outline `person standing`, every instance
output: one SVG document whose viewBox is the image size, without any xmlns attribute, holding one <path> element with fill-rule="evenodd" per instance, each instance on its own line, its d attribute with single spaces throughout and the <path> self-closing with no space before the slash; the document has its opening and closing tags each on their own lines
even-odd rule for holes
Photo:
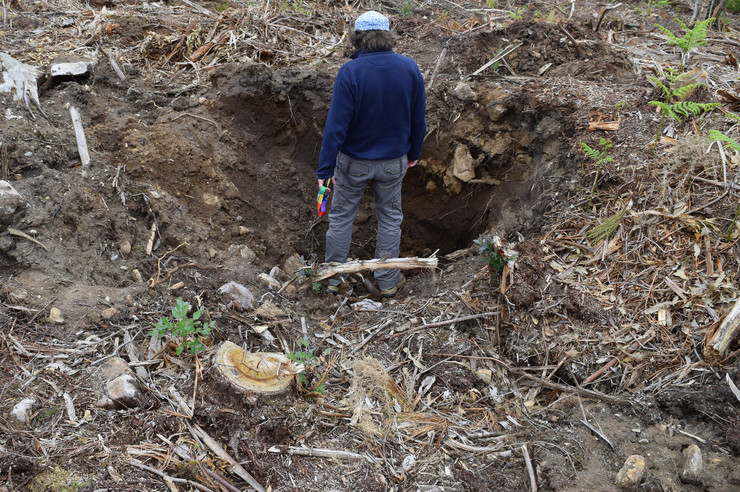
<svg viewBox="0 0 740 492">
<path fill-rule="evenodd" d="M 375 258 L 398 258 L 403 215 L 401 203 L 401 185 L 407 169 L 415 165 L 420 157 L 426 129 L 426 97 L 423 77 L 415 60 L 393 52 L 394 38 L 390 32 L 388 18 L 375 11 L 368 11 L 357 18 L 350 39 L 356 50 L 338 72 L 323 136 L 317 172 L 319 187 L 331 182 L 334 186 L 329 214 L 329 226 L 326 236 L 326 262 L 346 262 L 349 254 L 353 223 L 367 184 L 371 183 L 375 199 L 375 211 L 378 223 Z M 383 297 L 393 297 L 403 285 L 405 279 L 397 269 L 375 270 L 374 276 Z M 335 294 L 339 292 L 340 279 L 330 278 L 327 290 Z"/>
</svg>

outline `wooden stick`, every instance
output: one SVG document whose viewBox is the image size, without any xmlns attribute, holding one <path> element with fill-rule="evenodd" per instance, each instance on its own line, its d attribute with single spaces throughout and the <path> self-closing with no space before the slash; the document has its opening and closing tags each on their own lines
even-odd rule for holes
<svg viewBox="0 0 740 492">
<path fill-rule="evenodd" d="M 512 47 L 511 45 L 507 46 L 501 53 L 495 56 L 488 62 L 482 66 L 477 70 L 470 76 L 474 76 L 478 75 L 493 64 L 507 56 L 524 44 L 520 42 L 520 43 Z"/>
<path fill-rule="evenodd" d="M 292 446 L 276 445 L 268 449 L 269 452 L 275 453 L 313 457 L 340 459 L 349 459 L 353 460 L 362 459 L 366 459 L 372 461 L 370 458 L 360 454 L 348 451 L 327 449 L 323 448 L 305 448 Z"/>
<path fill-rule="evenodd" d="M 415 328 L 396 333 L 390 337 L 392 338 L 399 335 L 404 335 L 415 332 L 430 328 L 435 327 L 443 326 L 459 322 L 467 321 L 490 316 L 494 316 L 498 314 L 497 312 L 486 312 L 477 314 L 465 316 L 444 321 L 426 324 Z"/>
<path fill-rule="evenodd" d="M 730 345 L 737 336 L 740 335 L 740 297 L 730 312 L 725 318 L 717 330 L 707 334 L 707 340 L 705 344 L 704 354 L 706 358 L 717 359 L 724 357 L 729 349 Z"/>
<path fill-rule="evenodd" d="M 71 116 L 76 138 L 79 153 L 82 164 L 82 173 L 83 177 L 86 177 L 90 162 L 90 158 L 87 143 L 79 112 L 75 107 L 70 106 L 69 110 Z"/>
<path fill-rule="evenodd" d="M 621 120 L 621 116 L 617 121 L 599 122 L 589 122 L 588 130 L 591 131 L 598 130 L 611 131 L 615 131 L 619 130 Z"/>
<path fill-rule="evenodd" d="M 523 444 L 521 448 L 530 480 L 531 488 L 530 487 L 531 492 L 537 492 L 538 488 L 537 485 L 536 476 L 531 461 L 526 444 Z"/>
<path fill-rule="evenodd" d="M 573 44 L 575 48 L 577 56 L 581 58 L 583 54 L 582 50 L 578 43 L 575 39 L 562 25 L 558 24 L 558 28 L 566 35 Z"/>
<path fill-rule="evenodd" d="M 259 492 L 265 492 L 265 490 L 254 477 L 250 474 L 225 451 L 222 446 L 209 435 L 197 424 L 191 424 L 187 423 L 189 430 L 198 437 L 220 458 L 230 464 L 228 469 L 237 475 L 248 483 Z"/>
<path fill-rule="evenodd" d="M 172 477 L 152 467 L 150 467 L 139 461 L 131 457 L 128 462 L 128 463 L 136 467 L 154 474 L 160 477 L 164 480 L 176 483 L 186 484 L 205 492 L 213 492 L 213 490 L 198 483 L 190 480 Z"/>
<path fill-rule="evenodd" d="M 8 227 L 7 229 L 6 229 L 9 234 L 24 238 L 40 246 L 46 250 L 48 252 L 48 248 L 40 242 L 32 237 L 21 231 L 13 228 Z"/>
<path fill-rule="evenodd" d="M 433 84 L 437 74 L 442 64 L 444 58 L 446 54 L 446 46 L 441 52 L 438 58 L 426 89 L 428 91 L 430 90 Z"/>
<path fill-rule="evenodd" d="M 318 281 L 340 274 L 346 274 L 369 270 L 370 271 L 382 269 L 392 269 L 437 268 L 438 262 L 438 258 L 413 258 L 395 258 L 383 260 L 379 259 L 369 260 L 361 260 L 343 263 L 334 263 L 322 264 L 319 272 L 319 276 L 308 280 Z"/>
</svg>

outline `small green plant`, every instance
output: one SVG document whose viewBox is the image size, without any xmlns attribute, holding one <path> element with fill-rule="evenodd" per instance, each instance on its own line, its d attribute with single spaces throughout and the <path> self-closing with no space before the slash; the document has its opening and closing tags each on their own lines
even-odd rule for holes
<svg viewBox="0 0 740 492">
<path fill-rule="evenodd" d="M 205 349 L 205 347 L 198 337 L 204 335 L 210 335 L 211 331 L 215 323 L 211 321 L 203 323 L 200 319 L 203 313 L 202 309 L 195 311 L 191 318 L 187 315 L 191 307 L 190 303 L 186 302 L 182 298 L 178 298 L 175 305 L 172 310 L 172 319 L 162 317 L 157 323 L 153 324 L 154 329 L 148 333 L 151 335 L 155 335 L 161 338 L 167 338 L 179 344 L 176 348 L 176 355 L 180 355 L 187 349 L 191 354 L 195 354 Z"/>
<path fill-rule="evenodd" d="M 487 4 L 490 9 L 497 9 L 497 0 L 486 0 Z"/>
<path fill-rule="evenodd" d="M 734 139 L 717 130 L 708 130 L 708 135 L 711 140 L 719 142 L 725 146 L 730 148 L 736 151 L 740 151 L 740 144 Z"/>
<path fill-rule="evenodd" d="M 222 2 L 222 3 L 216 6 L 216 11 L 220 13 L 224 12 L 228 7 L 228 3 L 226 2 Z"/>
<path fill-rule="evenodd" d="M 607 151 L 614 145 L 610 139 L 599 138 L 599 145 L 601 150 L 596 149 L 591 147 L 584 142 L 581 142 L 580 145 L 584 153 L 596 163 L 597 167 L 596 175 L 592 187 L 591 194 L 588 206 L 590 210 L 600 173 L 603 162 L 614 162 L 613 158 L 607 155 Z"/>
<path fill-rule="evenodd" d="M 739 13 L 740 11 L 740 0 L 727 0 L 726 6 L 727 10 L 729 10 L 732 12 Z"/>
<path fill-rule="evenodd" d="M 706 43 L 709 26 L 714 22 L 715 18 L 710 18 L 696 24 L 692 30 L 679 19 L 675 19 L 686 33 L 680 38 L 673 34 L 670 30 L 659 24 L 655 24 L 668 38 L 667 43 L 670 45 L 676 45 L 681 49 L 682 53 L 679 71 L 682 71 L 686 60 L 690 51 Z"/>
<path fill-rule="evenodd" d="M 587 237 L 592 245 L 597 245 L 599 242 L 604 241 L 614 232 L 622 221 L 622 220 L 628 207 L 625 208 L 615 213 L 596 226 L 587 233 Z"/>
<path fill-rule="evenodd" d="M 297 378 L 300 391 L 309 396 L 326 395 L 326 387 L 324 382 L 328 374 L 328 370 L 319 377 L 318 370 L 321 362 L 319 357 L 315 353 L 316 348 L 309 348 L 309 337 L 305 335 L 298 340 L 298 350 L 288 353 L 287 357 L 294 362 L 299 364 L 303 364 L 305 368 L 303 372 L 299 373 Z M 323 356 L 328 355 L 331 351 L 330 347 L 323 352 Z"/>
<path fill-rule="evenodd" d="M 661 88 L 664 94 L 664 101 L 649 101 L 649 105 L 657 107 L 661 110 L 661 118 L 653 149 L 653 153 L 657 145 L 660 140 L 666 115 L 680 123 L 683 117 L 695 116 L 712 110 L 722 105 L 718 103 L 698 103 L 685 100 L 695 88 L 702 86 L 704 83 L 695 83 L 681 84 L 688 77 L 688 73 L 681 73 L 673 69 L 665 69 L 666 83 L 664 83 L 654 76 L 648 78 Z M 675 99 L 677 102 L 671 102 Z"/>
<path fill-rule="evenodd" d="M 524 12 L 526 11 L 527 7 L 526 5 L 522 7 L 511 11 L 509 12 L 511 19 L 515 21 L 522 20 Z"/>
<path fill-rule="evenodd" d="M 503 247 L 499 240 L 495 237 L 488 233 L 473 241 L 478 247 L 478 254 L 482 256 L 482 260 L 488 265 L 489 273 L 489 279 L 491 283 L 499 278 L 504 267 L 508 261 L 515 259 L 504 252 Z"/>
<path fill-rule="evenodd" d="M 399 13 L 400 15 L 405 17 L 410 16 L 414 14 L 414 2 L 411 0 L 407 0 L 406 2 L 401 5 L 399 9 Z"/>
<path fill-rule="evenodd" d="M 320 295 L 322 288 L 322 283 L 319 281 L 315 281 L 311 283 L 312 289 L 315 295 Z"/>
</svg>

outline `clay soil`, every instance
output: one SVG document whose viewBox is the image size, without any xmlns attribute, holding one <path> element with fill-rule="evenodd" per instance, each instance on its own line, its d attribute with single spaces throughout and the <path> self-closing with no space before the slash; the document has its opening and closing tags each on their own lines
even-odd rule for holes
<svg viewBox="0 0 740 492">
<path fill-rule="evenodd" d="M 3 1 L 0 49 L 18 60 L 45 69 L 58 58 L 95 60 L 89 76 L 39 80 L 40 109 L 3 95 L 0 178 L 9 181 L 26 202 L 0 234 L 0 490 L 250 490 L 249 485 L 195 436 L 193 425 L 203 429 L 266 490 L 368 490 L 427 491 L 616 490 L 615 477 L 629 455 L 640 454 L 647 464 L 639 490 L 740 491 L 740 404 L 726 380 L 740 384 L 737 341 L 720 358 L 706 353 L 706 341 L 733 306 L 738 293 L 738 234 L 729 232 L 737 205 L 737 158 L 729 147 L 724 160 L 705 136 L 710 127 L 738 139 L 732 105 L 666 127 L 668 138 L 652 149 L 661 116 L 647 102 L 662 97 L 651 76 L 664 80 L 666 69 L 679 67 L 680 52 L 654 24 L 681 32 L 675 18 L 689 20 L 694 2 L 624 2 L 612 10 L 589 2 L 504 2 L 227 2 L 43 1 Z M 316 165 L 335 75 L 349 51 L 344 35 L 356 15 L 369 7 L 387 13 L 398 36 L 397 51 L 416 59 L 428 82 L 428 132 L 421 161 L 405 178 L 402 256 L 439 257 L 437 271 L 409 271 L 403 292 L 374 311 L 351 306 L 373 295 L 356 274 L 336 299 L 296 268 L 322 260 L 327 219 L 316 217 Z M 257 351 L 296 352 L 303 337 L 316 355 L 305 379 L 309 390 L 322 379 L 321 393 L 296 387 L 288 396 L 256 399 L 221 385 L 210 360 L 224 340 Z M 738 17 L 728 10 L 683 67 L 705 83 L 690 95 L 694 102 L 724 102 L 717 91 L 737 94 Z M 153 351 L 152 323 L 169 314 L 178 296 L 198 307 L 216 324 L 201 353 L 177 356 L 172 345 Z M 143 394 L 132 408 L 105 410 L 96 405 L 102 390 L 99 373 L 110 357 L 130 361 Z M 474 241 L 488 233 L 498 235 L 516 256 L 502 278 L 492 278 Z M 370 193 L 357 214 L 351 257 L 372 259 L 376 225 Z M 81 113 L 92 162 L 82 166 L 68 107 Z M 682 481 L 686 448 L 695 443 L 703 454 L 702 476 Z M 611 159 L 598 168 L 581 150 L 581 141 L 597 149 L 600 137 L 612 140 Z M 249 288 L 254 305 L 241 307 L 218 289 L 232 280 Z M 587 234 L 615 212 L 624 218 L 605 242 Z M 11 410 L 27 396 L 36 399 L 27 425 L 11 419 Z M 295 448 L 356 452 L 350 459 L 289 454 Z M 589 123 L 619 120 L 616 131 L 589 130 Z M 474 75 L 485 63 L 510 48 L 503 60 Z M 182 394 L 193 415 L 176 404 L 173 393 Z M 602 375 L 584 382 L 616 357 Z M 134 459 L 160 472 L 137 468 Z"/>
</svg>

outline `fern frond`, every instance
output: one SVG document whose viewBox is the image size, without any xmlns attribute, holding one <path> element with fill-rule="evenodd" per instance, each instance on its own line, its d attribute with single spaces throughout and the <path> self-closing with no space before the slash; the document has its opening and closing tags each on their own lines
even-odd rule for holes
<svg viewBox="0 0 740 492">
<path fill-rule="evenodd" d="M 727 144 L 731 148 L 737 151 L 740 151 L 740 144 L 734 139 L 717 130 L 709 130 L 708 135 L 711 140 L 716 141 Z"/>
<path fill-rule="evenodd" d="M 598 161 L 601 159 L 602 155 L 600 151 L 589 146 L 585 143 L 581 141 L 580 145 L 583 151 L 586 155 L 594 160 Z"/>
<path fill-rule="evenodd" d="M 695 116 L 712 110 L 719 106 L 719 103 L 699 103 L 691 101 L 682 101 L 669 105 L 668 109 L 675 114 L 687 117 L 693 115 Z"/>
<path fill-rule="evenodd" d="M 685 40 L 685 46 L 684 51 L 688 51 L 699 46 L 706 44 L 706 39 L 708 34 L 709 26 L 714 22 L 715 18 L 710 18 L 696 24 L 693 29 L 688 29 L 686 25 L 679 20 L 679 22 L 687 32 L 685 36 L 681 39 Z"/>
<path fill-rule="evenodd" d="M 656 23 L 655 26 L 656 26 L 669 38 L 668 41 L 669 44 L 673 44 L 678 45 L 679 39 L 679 38 L 674 35 L 670 30 L 665 27 L 661 25 Z"/>
<path fill-rule="evenodd" d="M 665 97 L 668 98 L 671 94 L 671 90 L 657 78 L 650 75 L 649 80 L 650 80 L 662 89 Z"/>
<path fill-rule="evenodd" d="M 681 121 L 681 117 L 673 111 L 673 105 L 664 102 L 658 101 L 649 101 L 648 105 L 655 106 L 660 108 L 663 114 L 679 122 Z"/>
<path fill-rule="evenodd" d="M 678 88 L 674 90 L 672 96 L 677 98 L 680 100 L 687 98 L 690 94 L 692 90 L 700 86 L 705 85 L 705 84 L 700 82 L 698 83 L 694 83 L 683 86 Z"/>
</svg>

